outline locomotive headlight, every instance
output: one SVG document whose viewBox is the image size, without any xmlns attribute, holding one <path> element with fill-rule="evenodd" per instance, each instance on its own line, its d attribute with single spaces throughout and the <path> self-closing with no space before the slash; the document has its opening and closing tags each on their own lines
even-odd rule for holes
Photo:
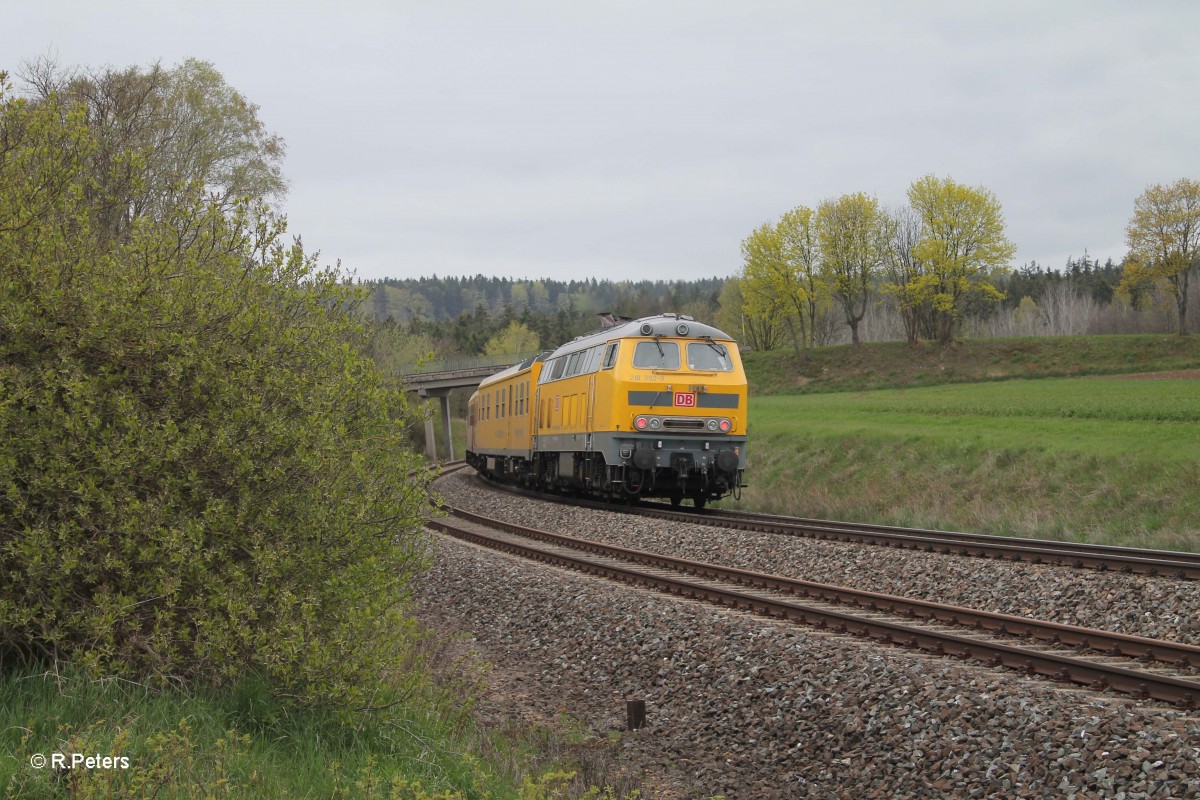
<svg viewBox="0 0 1200 800">
<path fill-rule="evenodd" d="M 658 429 L 660 426 L 660 420 L 657 418 L 650 418 L 650 429 Z"/>
<path fill-rule="evenodd" d="M 727 433 L 731 430 L 732 426 L 732 422 L 728 419 L 721 419 L 719 422 L 719 428 L 722 433 Z"/>
<path fill-rule="evenodd" d="M 718 422 L 714 419 L 710 419 L 707 423 L 707 427 L 709 431 L 716 431 L 718 427 Z"/>
</svg>

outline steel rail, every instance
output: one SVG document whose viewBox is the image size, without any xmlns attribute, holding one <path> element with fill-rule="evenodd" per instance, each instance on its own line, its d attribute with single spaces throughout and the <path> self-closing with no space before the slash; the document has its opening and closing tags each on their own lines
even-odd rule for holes
<svg viewBox="0 0 1200 800">
<path fill-rule="evenodd" d="M 797 518 L 720 509 L 685 510 L 656 503 L 621 505 L 591 500 L 549 495 L 495 482 L 480 475 L 481 480 L 491 487 L 549 501 L 636 515 L 731 529 L 829 540 L 846 541 L 934 553 L 962 555 L 1040 564 L 1132 573 L 1185 580 L 1200 580 L 1200 554 L 1177 551 L 1149 550 L 1116 546 L 941 531 Z"/>
<path fill-rule="evenodd" d="M 881 544 L 956 552 L 965 548 L 969 554 L 1101 569 L 1189 579 L 1200 579 L 1200 553 L 1135 548 L 1110 545 L 977 534 L 787 517 L 721 509 L 710 509 L 700 514 L 683 512 L 686 517 L 710 517 L 732 527 L 745 526 L 751 530 L 760 525 L 818 535 L 876 537 Z M 680 513 L 676 509 L 652 509 L 656 513 Z"/>
<path fill-rule="evenodd" d="M 630 567 L 632 563 L 709 580 L 816 598 L 822 602 L 841 603 L 925 619 L 931 623 L 969 626 L 992 634 L 1037 638 L 1055 644 L 1088 648 L 1110 656 L 1159 660 L 1178 665 L 1200 667 L 1200 647 L 1033 620 L 785 578 L 613 546 L 516 525 L 469 512 L 453 510 L 460 523 L 431 519 L 429 526 L 462 538 L 537 560 L 654 588 L 812 625 L 824 630 L 870 637 L 902 647 L 913 647 L 936 654 L 957 656 L 1099 689 L 1108 688 L 1138 697 L 1150 697 L 1191 708 L 1200 696 L 1200 681 L 1156 673 L 900 623 L 753 594 L 727 586 L 711 586 L 680 578 L 648 573 Z M 610 561 L 599 561 L 497 537 L 480 528 L 488 528 L 542 541 L 554 547 L 582 551 Z"/>
</svg>

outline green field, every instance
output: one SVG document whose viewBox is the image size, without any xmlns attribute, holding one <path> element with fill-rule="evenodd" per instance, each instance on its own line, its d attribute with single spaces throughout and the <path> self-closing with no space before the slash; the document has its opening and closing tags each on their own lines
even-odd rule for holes
<svg viewBox="0 0 1200 800">
<path fill-rule="evenodd" d="M 1096 455 L 1111 458 L 1131 457 L 1186 462 L 1196 460 L 1200 434 L 1200 383 L 1188 380 L 1158 381 L 1082 379 L 948 385 L 921 389 L 756 398 L 752 406 L 754 434 L 824 437 L 867 436 L 878 439 L 883 447 L 890 443 L 920 440 L 954 445 Z"/>
<path fill-rule="evenodd" d="M 775 512 L 959 530 L 1194 550 L 1200 542 L 1200 504 L 1191 488 L 1200 482 L 1200 384 L 1194 380 L 1142 380 L 1081 378 L 959 384 L 920 388 L 755 397 L 751 399 L 751 484 L 740 505 Z"/>
</svg>

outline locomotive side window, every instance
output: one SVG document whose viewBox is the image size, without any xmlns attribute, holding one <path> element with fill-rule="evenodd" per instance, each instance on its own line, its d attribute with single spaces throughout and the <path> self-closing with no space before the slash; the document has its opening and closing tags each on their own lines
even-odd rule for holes
<svg viewBox="0 0 1200 800">
<path fill-rule="evenodd" d="M 619 342 L 614 342 L 609 344 L 603 360 L 603 370 L 612 369 L 615 365 L 619 346 Z"/>
<path fill-rule="evenodd" d="M 594 373 L 598 371 L 600 367 L 601 358 L 604 351 L 604 345 L 597 345 L 587 351 L 586 364 L 582 371 L 588 374 Z"/>
<path fill-rule="evenodd" d="M 654 369 L 677 370 L 680 363 L 678 343 L 674 342 L 663 342 L 656 339 L 652 341 L 641 341 L 636 345 L 633 357 L 633 367 L 641 369 Z"/>
<path fill-rule="evenodd" d="M 581 351 L 570 355 L 568 359 L 564 377 L 570 377 L 578 374 L 580 370 L 579 367 L 580 362 L 583 352 Z"/>
<path fill-rule="evenodd" d="M 565 369 L 567 361 L 566 357 L 560 357 L 554 360 L 553 370 L 550 380 L 556 380 L 561 378 Z"/>
<path fill-rule="evenodd" d="M 692 342 L 687 345 L 687 356 L 689 369 L 700 371 L 731 371 L 733 367 L 728 350 L 725 346 L 712 342 Z"/>
</svg>

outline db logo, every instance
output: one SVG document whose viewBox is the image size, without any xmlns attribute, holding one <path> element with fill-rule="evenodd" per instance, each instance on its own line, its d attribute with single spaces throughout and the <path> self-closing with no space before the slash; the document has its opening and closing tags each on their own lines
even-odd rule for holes
<svg viewBox="0 0 1200 800">
<path fill-rule="evenodd" d="M 694 408 L 696 405 L 697 394 L 692 392 L 675 392 L 673 405 L 676 407 L 683 407 Z"/>
</svg>

